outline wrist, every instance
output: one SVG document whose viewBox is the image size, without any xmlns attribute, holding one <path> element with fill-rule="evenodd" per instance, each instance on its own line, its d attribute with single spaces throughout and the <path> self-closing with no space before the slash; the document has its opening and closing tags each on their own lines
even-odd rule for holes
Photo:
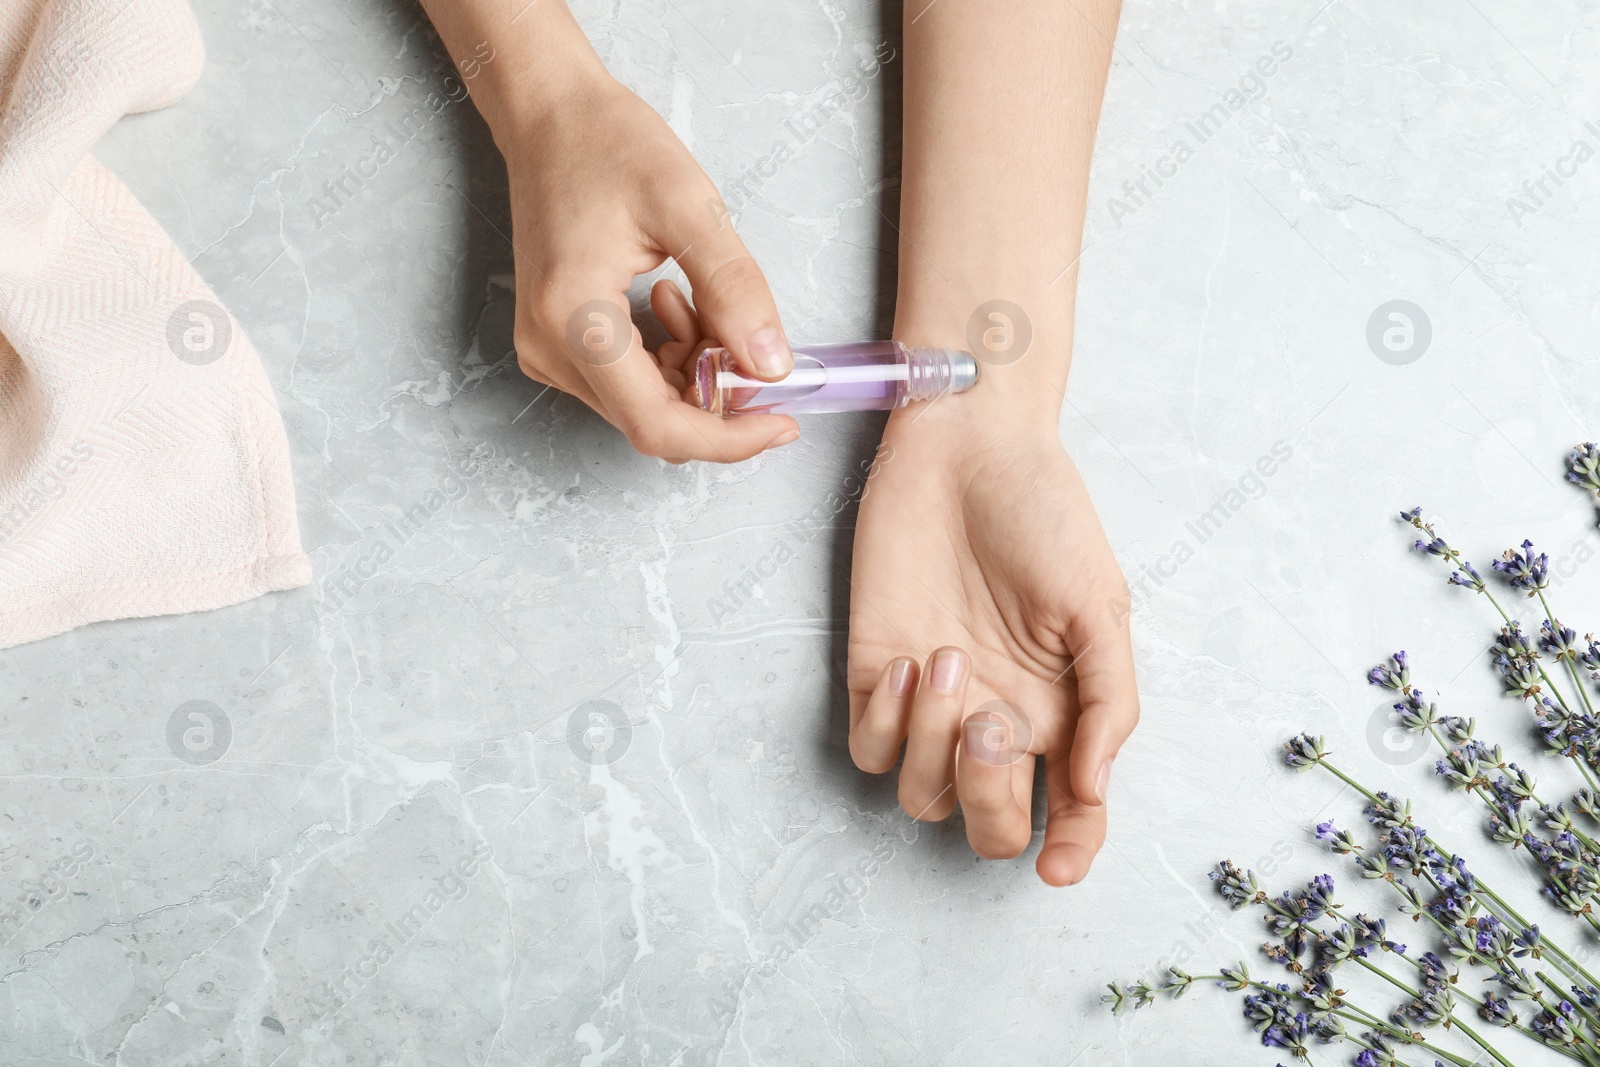
<svg viewBox="0 0 1600 1067">
<path fill-rule="evenodd" d="M 579 33 L 580 42 L 542 51 L 527 63 L 507 63 L 496 79 L 486 84 L 479 107 L 498 146 L 505 155 L 519 142 L 563 115 L 583 113 L 584 102 L 620 86 L 611 76 L 587 42 Z"/>
<path fill-rule="evenodd" d="M 514 19 L 504 19 L 497 8 L 492 16 L 484 4 L 451 0 L 424 0 L 437 30 L 467 82 L 471 96 L 503 151 L 514 137 L 572 106 L 573 101 L 594 93 L 607 84 L 615 84 L 564 2 L 535 3 Z"/>
<path fill-rule="evenodd" d="M 1055 330 L 1048 336 L 1003 337 L 1003 330 L 984 337 L 984 329 L 959 330 L 953 326 L 917 326 L 898 320 L 892 336 L 906 345 L 923 345 L 971 351 L 979 366 L 978 382 L 968 391 L 900 409 L 891 418 L 909 422 L 925 422 L 939 433 L 967 436 L 1022 435 L 1059 440 L 1059 421 L 1071 348 L 1070 333 Z"/>
</svg>

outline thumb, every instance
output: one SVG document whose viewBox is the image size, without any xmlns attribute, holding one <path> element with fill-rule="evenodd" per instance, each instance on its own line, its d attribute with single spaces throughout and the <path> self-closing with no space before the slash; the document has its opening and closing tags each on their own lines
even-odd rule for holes
<svg viewBox="0 0 1600 1067">
<path fill-rule="evenodd" d="M 765 276 L 733 229 L 725 210 L 718 212 L 690 212 L 690 218 L 669 236 L 669 247 L 682 250 L 672 254 L 690 281 L 693 301 L 705 333 L 731 352 L 740 369 L 754 378 L 771 381 L 784 377 L 793 369 L 793 357 Z"/>
</svg>

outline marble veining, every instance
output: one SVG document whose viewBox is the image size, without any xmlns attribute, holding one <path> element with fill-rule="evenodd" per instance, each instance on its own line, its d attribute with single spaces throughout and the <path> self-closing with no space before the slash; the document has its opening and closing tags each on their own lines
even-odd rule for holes
<svg viewBox="0 0 1600 1067">
<path fill-rule="evenodd" d="M 1145 721 L 1118 764 L 1112 838 L 1087 884 L 1055 892 L 1018 863 L 975 861 L 959 824 L 916 825 L 896 808 L 893 782 L 856 773 L 845 750 L 842 685 L 851 511 L 827 504 L 875 448 L 879 417 L 813 417 L 797 445 L 733 469 L 646 461 L 586 409 L 521 377 L 511 347 L 511 256 L 504 168 L 417 8 L 404 0 L 200 2 L 209 62 L 200 85 L 172 109 L 123 120 L 97 151 L 162 222 L 261 350 L 287 423 L 314 586 L 205 615 L 101 624 L 0 655 L 0 1064 L 1272 1064 L 1220 993 L 1114 1021 L 1096 1002 L 1104 981 L 1250 956 L 1262 933 L 1212 897 L 1203 872 L 1223 856 L 1290 879 L 1330 866 L 1306 828 L 1354 800 L 1273 762 L 1284 735 L 1318 728 L 1362 774 L 1415 795 L 1437 828 L 1489 856 L 1474 815 L 1371 727 L 1384 702 L 1362 673 L 1400 646 L 1499 737 L 1526 746 L 1521 709 L 1495 692 L 1482 610 L 1408 554 L 1394 512 L 1424 502 L 1480 557 L 1531 535 L 1567 564 L 1556 592 L 1569 605 L 1596 604 L 1595 511 L 1558 477 L 1565 448 L 1597 434 L 1596 279 L 1600 15 L 1580 2 L 1403 8 L 1374 1 L 1126 4 L 1093 169 L 1073 380 L 1061 424 L 1132 585 Z M 898 29 L 878 3 L 582 2 L 574 8 L 611 70 L 666 116 L 723 190 L 797 340 L 840 340 L 888 329 L 899 101 Z M 1403 299 L 1427 319 L 1427 348 L 1395 353 L 1369 341 L 1374 313 Z M 759 563 L 764 576 L 736 595 L 728 583 Z"/>
</svg>

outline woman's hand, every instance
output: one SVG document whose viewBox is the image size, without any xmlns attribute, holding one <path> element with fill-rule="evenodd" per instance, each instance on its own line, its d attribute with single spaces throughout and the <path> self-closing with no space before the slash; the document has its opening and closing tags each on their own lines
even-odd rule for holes
<svg viewBox="0 0 1600 1067">
<path fill-rule="evenodd" d="M 476 0 L 429 0 L 426 4 L 453 56 L 481 55 L 486 40 L 494 58 L 477 62 L 472 92 L 508 164 L 517 301 L 514 337 L 520 366 L 528 376 L 578 397 L 623 432 L 638 451 L 672 460 L 738 461 L 796 439 L 799 428 L 792 418 L 774 415 L 724 420 L 683 400 L 687 366 L 702 342 L 716 338 L 751 376 L 773 381 L 792 368 L 792 357 L 765 277 L 734 231 L 717 189 L 662 117 L 605 71 L 563 4 L 543 4 L 512 20 L 503 5 Z M 673 340 L 651 354 L 632 321 L 627 291 L 635 276 L 654 270 L 671 257 L 690 278 L 695 305 L 669 280 L 656 283 L 651 306 Z"/>
<path fill-rule="evenodd" d="M 970 846 L 985 858 L 1013 858 L 1029 845 L 1035 760 L 1044 757 L 1049 811 L 1037 872 L 1050 885 L 1081 881 L 1106 837 L 1105 796 L 1112 760 L 1139 718 L 1127 619 L 1128 592 L 1078 473 L 1049 425 L 983 410 L 977 391 L 894 412 L 859 512 L 854 547 L 849 643 L 850 751 L 859 768 L 877 774 L 891 770 L 906 745 L 899 781 L 900 806 L 918 820 L 943 820 L 961 802 Z"/>
</svg>

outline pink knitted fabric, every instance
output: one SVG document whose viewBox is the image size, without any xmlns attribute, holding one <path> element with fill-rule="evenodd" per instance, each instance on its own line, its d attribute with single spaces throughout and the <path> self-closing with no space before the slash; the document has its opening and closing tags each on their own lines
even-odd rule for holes
<svg viewBox="0 0 1600 1067">
<path fill-rule="evenodd" d="M 165 233 L 115 176 L 88 155 L 95 142 L 124 114 L 167 106 L 195 84 L 204 63 L 203 41 L 186 0 L 3 0 L 0 4 L 0 375 L 0 648 L 42 638 L 94 621 L 210 609 L 310 582 L 310 565 L 300 548 L 287 446 L 271 386 L 248 339 Z"/>
</svg>

